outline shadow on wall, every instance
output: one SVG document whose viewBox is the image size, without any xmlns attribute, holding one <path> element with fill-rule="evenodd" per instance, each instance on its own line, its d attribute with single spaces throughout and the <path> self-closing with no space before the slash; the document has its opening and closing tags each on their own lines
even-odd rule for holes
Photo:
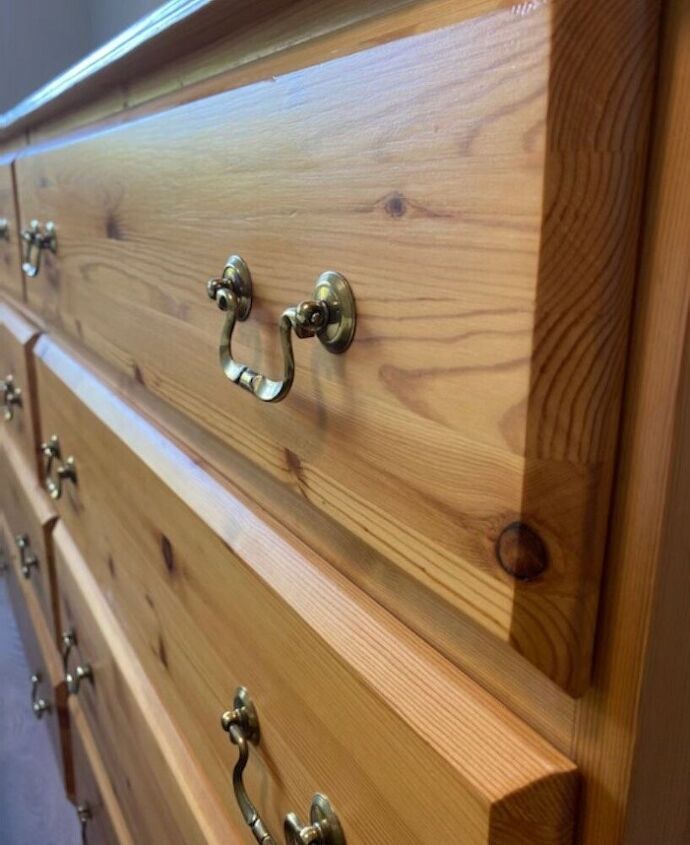
<svg viewBox="0 0 690 845">
<path fill-rule="evenodd" d="M 4 112 L 34 91 L 139 19 L 163 4 L 158 0 L 36 0 L 0 0 L 0 113 Z"/>
</svg>

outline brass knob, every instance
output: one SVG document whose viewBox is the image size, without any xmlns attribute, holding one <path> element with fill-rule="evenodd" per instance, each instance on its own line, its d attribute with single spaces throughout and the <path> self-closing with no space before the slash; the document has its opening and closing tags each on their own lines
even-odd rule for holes
<svg viewBox="0 0 690 845">
<path fill-rule="evenodd" d="M 246 320 L 250 313 L 252 301 L 252 279 L 248 266 L 240 256 L 234 255 L 229 257 L 221 277 L 207 281 L 207 294 L 227 316 L 222 331 L 219 350 L 221 367 L 229 380 L 250 392 L 260 400 L 268 402 L 280 401 L 288 394 L 294 381 L 295 367 L 292 340 L 293 331 L 299 339 L 316 337 L 328 351 L 338 354 L 345 352 L 354 338 L 356 319 L 355 300 L 348 282 L 342 274 L 332 271 L 324 272 L 316 281 L 311 299 L 287 308 L 280 317 L 279 330 L 284 362 L 282 379 L 272 379 L 235 360 L 231 348 L 232 335 L 237 322 Z"/>
<path fill-rule="evenodd" d="M 34 673 L 31 677 L 31 701 L 33 714 L 39 720 L 43 718 L 43 715 L 51 710 L 51 706 L 50 702 L 38 696 L 38 687 L 42 680 L 40 673 Z"/>
<path fill-rule="evenodd" d="M 80 690 L 82 681 L 86 679 L 93 682 L 93 672 L 90 664 L 87 663 L 82 665 L 78 665 L 72 673 L 68 671 L 65 675 L 65 680 L 68 691 L 71 695 L 78 695 Z"/>
<path fill-rule="evenodd" d="M 231 742 L 238 747 L 239 757 L 233 771 L 233 789 L 242 814 L 256 841 L 262 845 L 276 845 L 248 794 L 243 782 L 243 774 L 249 759 L 249 742 L 258 744 L 260 736 L 259 724 L 256 709 L 246 689 L 240 686 L 236 691 L 232 709 L 222 713 L 221 726 L 229 734 Z M 346 845 L 345 837 L 338 818 L 329 800 L 321 794 L 316 794 L 312 800 L 309 825 L 303 825 L 294 813 L 289 813 L 284 820 L 284 834 L 288 845 Z"/>
<path fill-rule="evenodd" d="M 2 394 L 2 402 L 3 418 L 7 421 L 12 421 L 14 414 L 14 406 L 22 406 L 22 392 L 20 388 L 16 387 L 13 377 L 10 373 L 0 383 L 0 394 Z"/>
<path fill-rule="evenodd" d="M 10 225 L 8 219 L 0 216 L 0 240 L 10 240 L 9 231 L 10 233 Z"/>
<path fill-rule="evenodd" d="M 20 566 L 23 577 L 27 579 L 31 578 L 31 572 L 33 568 L 38 568 L 39 562 L 37 557 L 30 547 L 30 540 L 27 534 L 16 535 L 15 540 L 20 556 Z"/>
<path fill-rule="evenodd" d="M 57 253 L 57 236 L 55 224 L 51 222 L 47 222 L 43 231 L 38 220 L 32 220 L 28 226 L 21 231 L 21 239 L 23 243 L 23 257 L 22 270 L 30 278 L 37 276 L 40 270 L 42 251 L 47 250 L 53 253 Z"/>
<path fill-rule="evenodd" d="M 53 435 L 49 440 L 41 444 L 40 449 L 44 463 L 45 487 L 51 498 L 56 500 L 61 497 L 63 489 L 63 481 L 67 480 L 77 484 L 76 464 L 73 457 L 69 456 L 61 463 L 61 451 L 58 435 Z"/>
</svg>

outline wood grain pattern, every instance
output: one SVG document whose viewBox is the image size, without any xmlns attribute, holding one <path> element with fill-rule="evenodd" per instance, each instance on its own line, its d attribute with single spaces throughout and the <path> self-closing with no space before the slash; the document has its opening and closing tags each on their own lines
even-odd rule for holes
<svg viewBox="0 0 690 845">
<path fill-rule="evenodd" d="M 42 722 L 46 724 L 59 767 L 64 780 L 66 794 L 70 797 L 74 794 L 73 770 L 69 732 L 69 718 L 67 710 L 65 686 L 63 682 L 60 662 L 52 635 L 46 624 L 44 615 L 40 609 L 35 595 L 21 576 L 18 563 L 11 547 L 12 530 L 6 520 L 4 512 L 0 512 L 0 532 L 4 544 L 10 553 L 11 565 L 6 574 L 9 595 L 28 661 L 26 684 L 26 707 L 31 709 L 31 674 L 37 673 L 41 679 L 37 689 L 37 695 L 45 699 L 50 705 L 50 710 L 44 714 Z M 37 721 L 37 729 L 41 728 Z"/>
<path fill-rule="evenodd" d="M 688 611 L 690 607 L 689 572 L 688 503 L 690 490 L 688 409 L 690 361 L 690 148 L 690 9 L 685 1 L 668 3 L 656 120 L 653 131 L 655 141 L 647 205 L 643 260 L 636 301 L 628 387 L 625 405 L 623 447 L 613 519 L 593 689 L 580 703 L 574 752 L 585 773 L 580 841 L 584 845 L 647 845 L 652 842 L 676 845 L 687 843 L 690 776 L 688 753 L 689 712 Z"/>
<path fill-rule="evenodd" d="M 85 681 L 79 691 L 79 708 L 97 745 L 107 772 L 113 795 L 136 842 L 195 843 L 227 843 L 239 839 L 239 830 L 228 819 L 216 796 L 208 789 L 205 773 L 200 769 L 195 751 L 179 733 L 147 676 L 87 566 L 63 525 L 59 524 L 55 532 L 56 561 L 61 585 L 61 609 L 65 622 L 76 635 L 77 643 L 70 658 L 70 665 L 87 662 L 92 666 L 94 682 Z M 72 703 L 71 713 L 77 709 Z"/>
<path fill-rule="evenodd" d="M 24 209 L 38 208 L 59 220 L 60 254 L 27 291 L 32 307 L 205 426 L 283 484 L 285 496 L 308 501 L 324 525 L 334 520 L 365 547 L 359 555 L 328 555 L 337 566 L 454 659 L 462 661 L 465 640 L 490 637 L 508 643 L 568 691 L 579 694 L 587 684 L 622 364 L 620 341 L 626 334 L 635 214 L 615 226 L 609 276 L 595 260 L 579 267 L 588 305 L 575 313 L 584 298 L 553 300 L 561 274 L 547 256 L 571 236 L 541 218 L 544 191 L 550 203 L 555 160 L 568 179 L 579 179 L 577 161 L 597 171 L 623 205 L 634 210 L 639 167 L 626 165 L 625 148 L 636 163 L 647 100 L 632 103 L 605 88 L 595 98 L 615 97 L 633 142 L 618 145 L 614 131 L 606 142 L 613 152 L 589 156 L 585 142 L 564 140 L 565 155 L 546 129 L 560 125 L 553 102 L 570 93 L 559 64 L 569 56 L 569 16 L 557 5 L 500 12 L 237 91 L 96 138 L 21 158 L 18 167 Z M 256 274 L 257 298 L 251 324 L 239 334 L 238 353 L 260 368 L 275 369 L 275 322 L 282 307 L 305 296 L 318 271 L 334 265 L 354 282 L 360 316 L 357 343 L 342 360 L 328 359 L 310 344 L 298 344 L 298 381 L 293 395 L 281 408 L 263 408 L 227 385 L 214 360 L 220 320 L 201 294 L 203 278 L 218 272 L 230 250 L 243 254 Z M 510 577 L 495 556 L 503 531 L 517 523 L 517 556 L 526 555 L 525 536 L 538 535 L 547 571 L 529 585 Z M 645 78 L 651 3 L 637 3 L 624 15 L 610 9 L 605 22 L 635 34 L 636 49 L 619 60 L 626 78 Z M 581 376 L 546 349 L 554 335 Z M 460 635 L 449 638 L 443 619 L 462 616 Z M 309 528 L 310 541 L 323 552 L 325 530 Z M 423 293 L 411 266 L 423 268 Z M 610 212 L 605 201 L 588 218 Z M 586 230 L 582 250 L 596 247 Z M 294 515 L 288 527 L 304 532 Z"/>
<path fill-rule="evenodd" d="M 510 0 L 429 0 L 423 3 L 418 0 L 349 0 L 345 3 L 334 0 L 271 0 L 262 4 L 260 9 L 245 0 L 223 0 L 172 0 L 82 60 L 0 117 L 0 151 L 5 138 L 17 141 L 24 135 L 32 137 L 60 126 L 85 124 L 98 115 L 118 111 L 197 81 L 217 75 L 231 67 L 245 65 L 265 56 L 314 40 L 333 32 L 349 30 L 358 23 L 379 18 L 397 11 L 412 12 L 412 30 L 424 29 L 428 17 L 434 18 L 434 9 L 444 7 L 456 19 L 511 5 Z M 398 21 L 398 33 L 411 30 L 409 24 Z"/>
<path fill-rule="evenodd" d="M 39 442 L 37 424 L 35 387 L 34 382 L 32 348 L 39 333 L 38 329 L 24 318 L 14 309 L 0 299 L 0 379 L 11 375 L 17 388 L 22 391 L 21 404 L 13 406 L 13 419 L 8 421 L 0 418 L 0 425 L 8 437 L 21 452 L 36 476 L 41 470 L 38 450 Z"/>
<path fill-rule="evenodd" d="M 83 587 L 91 602 L 107 600 L 171 717 L 204 767 L 208 790 L 234 810 L 228 780 L 235 756 L 217 721 L 239 683 L 248 684 L 260 707 L 263 738 L 247 779 L 272 828 L 280 830 L 281 817 L 290 809 L 304 810 L 317 788 L 326 791 L 339 808 L 351 843 L 389 840 L 407 844 L 452 841 L 461 831 L 464 842 L 570 842 L 575 780 L 573 765 L 450 664 L 305 548 L 292 545 L 229 493 L 46 337 L 37 348 L 43 425 L 61 431 L 79 466 L 79 485 L 58 503 L 64 522 L 88 560 L 100 589 Z M 95 634 L 82 638 L 83 648 L 95 644 Z M 79 571 L 78 584 L 89 584 L 86 572 Z"/>
<path fill-rule="evenodd" d="M 22 455 L 7 441 L 0 444 L 0 466 L 2 470 L 2 483 L 0 487 L 0 505 L 12 534 L 13 553 L 19 562 L 19 553 L 14 540 L 19 535 L 26 535 L 32 551 L 38 559 L 38 565 L 30 570 L 30 578 L 25 580 L 27 590 L 34 593 L 55 648 L 60 632 L 59 610 L 57 604 L 57 587 L 52 550 L 51 535 L 57 516 L 31 467 L 27 465 Z"/>
<path fill-rule="evenodd" d="M 87 823 L 84 845 L 135 845 L 126 824 L 94 737 L 78 701 L 71 696 L 68 703 L 70 716 L 72 753 L 74 762 L 75 802 L 77 807 L 84 804 L 88 806 L 91 816 Z"/>
<path fill-rule="evenodd" d="M 0 156 L 0 218 L 5 218 L 9 224 L 8 239 L 0 238 L 0 288 L 7 293 L 19 300 L 23 299 L 23 280 L 20 261 L 21 249 L 19 237 L 20 232 L 16 201 L 12 160 L 12 156 Z"/>
</svg>

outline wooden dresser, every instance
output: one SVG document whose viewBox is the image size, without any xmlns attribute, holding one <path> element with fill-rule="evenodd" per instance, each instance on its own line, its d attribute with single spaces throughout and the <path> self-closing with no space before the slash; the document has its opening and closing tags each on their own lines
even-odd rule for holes
<svg viewBox="0 0 690 845">
<path fill-rule="evenodd" d="M 685 845 L 690 841 L 690 330 L 690 7 L 685 0 L 325 0 L 174 0 L 0 118 L 0 389 L 4 413 L 0 443 L 0 535 L 11 596 L 27 650 L 27 704 L 48 728 L 87 843 L 323 845 Z"/>
</svg>

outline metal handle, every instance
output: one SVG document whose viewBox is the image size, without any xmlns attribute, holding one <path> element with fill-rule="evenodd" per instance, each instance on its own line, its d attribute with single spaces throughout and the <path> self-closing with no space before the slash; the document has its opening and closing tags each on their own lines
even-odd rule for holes
<svg viewBox="0 0 690 845">
<path fill-rule="evenodd" d="M 47 222 L 42 232 L 40 221 L 32 220 L 27 228 L 22 230 L 21 237 L 23 244 L 23 257 L 22 270 L 30 278 L 37 276 L 40 270 L 42 251 L 47 250 L 55 254 L 57 250 L 57 236 L 55 224 L 51 222 Z"/>
<path fill-rule="evenodd" d="M 91 665 L 87 663 L 82 665 L 78 665 L 73 672 L 66 672 L 65 677 L 65 681 L 68 692 L 72 695 L 78 695 L 81 687 L 81 683 L 85 678 L 93 683 L 93 671 Z"/>
<path fill-rule="evenodd" d="M 46 712 L 50 712 L 51 708 L 51 703 L 42 698 L 38 697 L 38 688 L 42 679 L 40 673 L 36 673 L 31 676 L 31 698 L 32 710 L 36 718 L 40 720 Z"/>
<path fill-rule="evenodd" d="M 76 645 L 76 633 L 71 629 L 62 632 L 61 639 L 61 655 L 63 667 L 63 673 L 65 676 L 68 672 L 68 663 L 72 647 Z"/>
<path fill-rule="evenodd" d="M 222 728 L 229 733 L 231 742 L 238 747 L 239 757 L 233 771 L 233 788 L 240 810 L 256 841 L 262 845 L 277 845 L 268 831 L 255 806 L 249 797 L 243 782 L 243 774 L 249 759 L 249 743 L 259 743 L 260 733 L 257 713 L 246 688 L 240 687 L 236 691 L 232 710 L 226 711 L 221 718 Z M 284 823 L 284 835 L 288 845 L 345 845 L 345 837 L 337 815 L 327 798 L 318 793 L 312 800 L 309 825 L 303 825 L 294 813 L 288 813 Z"/>
<path fill-rule="evenodd" d="M 0 216 L 0 240 L 4 240 L 9 241 L 11 236 L 9 234 L 10 230 L 10 225 L 8 219 Z"/>
<path fill-rule="evenodd" d="M 8 374 L 4 380 L 0 381 L 0 392 L 2 395 L 2 402 L 3 418 L 7 421 L 12 421 L 14 414 L 14 406 L 22 406 L 21 389 L 16 386 L 12 375 Z"/>
<path fill-rule="evenodd" d="M 355 333 L 356 315 L 355 301 L 348 282 L 341 274 L 331 271 L 323 273 L 316 282 L 312 299 L 286 309 L 280 317 L 279 329 L 284 362 L 282 379 L 272 379 L 235 360 L 232 355 L 231 345 L 232 335 L 237 321 L 245 321 L 250 313 L 252 301 L 252 280 L 248 266 L 240 256 L 232 255 L 228 260 L 221 277 L 207 281 L 207 294 L 227 315 L 222 331 L 219 351 L 221 367 L 228 378 L 263 401 L 274 402 L 282 400 L 291 389 L 294 378 L 294 357 L 292 345 L 292 331 L 300 339 L 316 336 L 327 350 L 337 354 L 345 352 L 351 343 Z"/>
<path fill-rule="evenodd" d="M 62 483 L 64 479 L 77 483 L 77 476 L 74 458 L 70 456 L 62 463 L 58 464 L 61 460 L 61 452 L 58 435 L 53 435 L 48 441 L 41 444 L 40 448 L 44 461 L 45 487 L 51 498 L 57 500 L 62 496 Z"/>
<path fill-rule="evenodd" d="M 72 629 L 63 631 L 61 638 L 61 652 L 65 682 L 70 695 L 78 695 L 80 690 L 82 681 L 86 679 L 92 682 L 94 679 L 92 667 L 89 663 L 80 664 L 76 666 L 73 672 L 69 672 L 69 659 L 72 648 L 77 644 L 76 632 Z"/>
<path fill-rule="evenodd" d="M 82 845 L 87 844 L 87 824 L 93 817 L 93 812 L 89 802 L 81 802 L 76 807 L 77 817 L 80 824 L 81 838 Z"/>
<path fill-rule="evenodd" d="M 26 579 L 30 579 L 32 568 L 38 568 L 39 562 L 37 557 L 30 547 L 30 540 L 27 534 L 22 534 L 15 537 L 16 544 L 19 551 L 20 561 L 20 566 L 22 574 Z"/>
</svg>

